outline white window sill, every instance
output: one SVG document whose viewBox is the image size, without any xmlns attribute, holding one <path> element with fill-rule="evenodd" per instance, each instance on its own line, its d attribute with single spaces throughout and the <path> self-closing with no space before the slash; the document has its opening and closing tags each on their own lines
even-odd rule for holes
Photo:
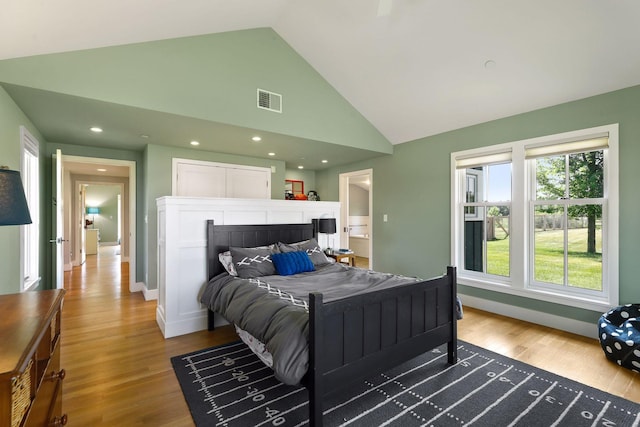
<svg viewBox="0 0 640 427">
<path fill-rule="evenodd" d="M 39 284 L 41 280 L 41 277 L 39 277 L 33 280 L 29 280 L 24 282 L 23 291 L 24 292 L 30 291 L 36 289 Z"/>
<path fill-rule="evenodd" d="M 605 300 L 596 300 L 592 298 L 587 298 L 575 295 L 568 295 L 545 290 L 518 288 L 506 283 L 494 282 L 479 278 L 466 276 L 459 272 L 457 277 L 458 279 L 458 284 L 521 297 L 534 299 L 557 304 L 599 312 L 604 312 L 609 310 L 614 306 L 618 306 L 617 302 L 613 303 Z"/>
</svg>

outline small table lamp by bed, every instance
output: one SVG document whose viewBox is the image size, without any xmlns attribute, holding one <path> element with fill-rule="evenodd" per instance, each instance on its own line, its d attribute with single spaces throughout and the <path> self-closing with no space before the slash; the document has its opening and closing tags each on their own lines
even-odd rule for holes
<svg viewBox="0 0 640 427">
<path fill-rule="evenodd" d="M 19 225 L 32 223 L 22 183 L 19 172 L 11 170 L 5 167 L 0 167 L 0 225 Z"/>
<path fill-rule="evenodd" d="M 321 233 L 331 235 L 331 236 L 336 233 L 336 218 L 320 218 L 318 224 L 318 232 Z M 327 249 L 332 251 L 333 241 L 332 242 L 333 237 L 331 237 L 331 241 L 330 245 Z"/>
</svg>

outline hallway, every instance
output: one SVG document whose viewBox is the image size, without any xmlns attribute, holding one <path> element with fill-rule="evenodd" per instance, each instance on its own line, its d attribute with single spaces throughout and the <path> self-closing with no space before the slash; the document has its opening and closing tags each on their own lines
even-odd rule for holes
<svg viewBox="0 0 640 427">
<path fill-rule="evenodd" d="M 69 426 L 185 426 L 194 425 L 171 366 L 170 357 L 235 339 L 235 333 L 229 328 L 220 328 L 214 334 L 206 331 L 164 340 L 155 320 L 156 301 L 145 301 L 141 292 L 130 293 L 128 289 L 128 263 L 121 263 L 117 246 L 101 246 L 98 255 L 89 255 L 85 264 L 65 273 L 65 296 L 62 318 L 61 365 L 67 372 L 63 385 L 63 411 L 69 415 Z"/>
</svg>

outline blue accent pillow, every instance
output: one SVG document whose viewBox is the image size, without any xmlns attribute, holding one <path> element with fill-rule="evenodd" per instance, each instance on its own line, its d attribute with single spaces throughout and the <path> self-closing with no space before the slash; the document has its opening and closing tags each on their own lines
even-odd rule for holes
<svg viewBox="0 0 640 427">
<path fill-rule="evenodd" d="M 272 260 L 278 274 L 284 276 L 307 272 L 314 271 L 316 270 L 308 254 L 303 251 L 295 251 L 297 252 L 277 253 L 272 254 Z"/>
</svg>

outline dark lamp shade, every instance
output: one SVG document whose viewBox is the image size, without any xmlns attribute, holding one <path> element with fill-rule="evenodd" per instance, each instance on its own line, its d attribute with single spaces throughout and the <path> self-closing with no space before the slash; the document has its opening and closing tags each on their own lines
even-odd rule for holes
<svg viewBox="0 0 640 427">
<path fill-rule="evenodd" d="M 319 233 L 328 234 L 335 234 L 336 232 L 336 219 L 334 218 L 320 218 L 319 221 L 318 231 Z"/>
<path fill-rule="evenodd" d="M 100 212 L 100 208 L 98 207 L 87 207 L 86 213 L 89 214 L 99 214 Z"/>
<path fill-rule="evenodd" d="M 32 223 L 20 175 L 18 171 L 4 169 L 0 169 L 0 225 L 19 225 Z"/>
</svg>

